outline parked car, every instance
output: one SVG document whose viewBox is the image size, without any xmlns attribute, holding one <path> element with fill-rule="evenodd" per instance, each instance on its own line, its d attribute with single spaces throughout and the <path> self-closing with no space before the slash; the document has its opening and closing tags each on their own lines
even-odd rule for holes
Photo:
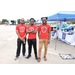
<svg viewBox="0 0 75 75">
<path fill-rule="evenodd" d="M 69 25 L 68 27 L 64 28 L 62 28 L 63 33 L 64 32 L 69 32 L 67 31 L 72 30 L 72 26 L 73 27 L 75 31 L 75 24 L 73 25 Z"/>
</svg>

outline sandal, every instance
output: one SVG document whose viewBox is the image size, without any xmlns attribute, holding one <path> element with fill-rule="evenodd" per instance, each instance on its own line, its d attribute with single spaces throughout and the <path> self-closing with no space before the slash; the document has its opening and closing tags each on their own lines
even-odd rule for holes
<svg viewBox="0 0 75 75">
<path fill-rule="evenodd" d="M 39 57 L 37 61 L 40 62 L 41 59 Z"/>
<path fill-rule="evenodd" d="M 45 55 L 44 58 L 45 62 L 47 59 Z"/>
</svg>

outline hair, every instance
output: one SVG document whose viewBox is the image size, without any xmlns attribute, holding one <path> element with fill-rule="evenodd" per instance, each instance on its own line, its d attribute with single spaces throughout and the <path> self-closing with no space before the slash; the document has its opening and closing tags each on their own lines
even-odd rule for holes
<svg viewBox="0 0 75 75">
<path fill-rule="evenodd" d="M 40 19 L 43 20 L 43 18 L 45 18 L 47 21 L 48 18 L 47 17 L 43 17 Z"/>
<path fill-rule="evenodd" d="M 24 19 L 25 18 L 21 18 L 20 20 Z"/>
<path fill-rule="evenodd" d="M 74 30 L 73 26 L 72 29 L 73 30 Z"/>
<path fill-rule="evenodd" d="M 30 18 L 30 22 L 32 20 L 34 20 L 35 23 L 35 19 L 34 18 Z"/>
</svg>

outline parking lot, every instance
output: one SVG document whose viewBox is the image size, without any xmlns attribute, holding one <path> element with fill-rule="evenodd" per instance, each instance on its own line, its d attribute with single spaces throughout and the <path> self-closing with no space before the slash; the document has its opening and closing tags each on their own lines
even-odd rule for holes
<svg viewBox="0 0 75 75">
<path fill-rule="evenodd" d="M 55 51 L 55 39 L 52 39 L 51 37 L 51 41 L 48 47 L 47 57 L 47 61 L 44 61 L 43 56 L 44 52 L 44 48 L 42 48 L 42 50 L 41 61 L 38 63 L 35 59 L 34 52 L 32 49 L 32 54 L 31 58 L 27 59 L 22 56 L 22 53 L 21 53 L 19 58 L 15 61 L 14 59 L 16 54 L 17 42 L 17 36 L 15 31 L 15 27 L 17 26 L 11 25 L 13 26 L 8 25 L 10 26 L 0 25 L 0 64 L 71 64 L 75 64 L 75 59 L 73 60 L 63 60 L 59 55 L 59 53 L 66 54 L 72 54 L 75 58 L 75 47 L 67 44 L 61 41 L 57 40 L 57 48 Z M 28 44 L 26 41 L 26 57 L 28 54 Z M 38 53 L 39 43 L 38 44 L 39 41 L 38 36 L 37 38 L 37 51 Z"/>
</svg>

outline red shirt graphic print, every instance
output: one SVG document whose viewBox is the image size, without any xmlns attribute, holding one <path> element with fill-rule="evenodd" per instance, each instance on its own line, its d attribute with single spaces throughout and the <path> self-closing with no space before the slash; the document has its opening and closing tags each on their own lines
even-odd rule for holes
<svg viewBox="0 0 75 75">
<path fill-rule="evenodd" d="M 24 36 L 26 33 L 27 26 L 24 24 L 22 25 L 20 24 L 16 26 L 16 30 L 18 30 L 20 36 L 23 37 L 24 37 Z M 26 38 L 27 37 L 23 38 L 26 39 Z M 18 38 L 20 39 L 19 36 Z"/>
<path fill-rule="evenodd" d="M 27 28 L 27 30 L 32 31 L 33 30 L 37 30 L 37 26 L 35 25 L 31 26 L 30 24 Z M 28 35 L 28 39 L 35 39 L 36 37 L 36 33 L 29 33 Z"/>
<path fill-rule="evenodd" d="M 41 24 L 38 29 L 40 32 L 40 39 L 49 39 L 49 36 L 48 31 L 52 30 L 51 29 L 50 25 L 46 24 L 48 25 L 43 25 Z"/>
</svg>

